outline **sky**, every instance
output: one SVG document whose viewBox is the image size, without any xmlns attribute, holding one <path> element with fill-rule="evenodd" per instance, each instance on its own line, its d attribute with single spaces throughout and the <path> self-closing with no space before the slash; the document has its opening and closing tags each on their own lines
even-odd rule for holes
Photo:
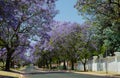
<svg viewBox="0 0 120 78">
<path fill-rule="evenodd" d="M 56 9 L 60 11 L 59 12 L 54 19 L 58 21 L 67 21 L 74 22 L 82 24 L 84 21 L 85 20 L 81 17 L 83 16 L 78 15 L 78 11 L 74 8 L 75 3 L 76 5 L 77 0 L 58 0 L 56 3 Z"/>
</svg>

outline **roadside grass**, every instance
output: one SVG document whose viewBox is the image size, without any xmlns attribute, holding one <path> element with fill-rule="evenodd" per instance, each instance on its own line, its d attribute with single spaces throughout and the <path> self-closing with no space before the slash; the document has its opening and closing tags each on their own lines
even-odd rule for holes
<svg viewBox="0 0 120 78">
<path fill-rule="evenodd" d="M 22 78 L 22 75 L 20 74 L 10 72 L 4 71 L 0 71 L 0 75 L 3 76 L 7 76 L 15 78 Z"/>
<path fill-rule="evenodd" d="M 11 72 L 3 71 L 3 64 L 4 63 L 0 62 L 0 76 L 7 76 L 15 78 L 22 78 L 24 77 L 20 74 Z M 14 71 L 18 71 L 17 72 L 22 70 L 26 68 L 26 67 L 27 66 L 15 69 L 11 68 L 10 70 Z"/>
</svg>

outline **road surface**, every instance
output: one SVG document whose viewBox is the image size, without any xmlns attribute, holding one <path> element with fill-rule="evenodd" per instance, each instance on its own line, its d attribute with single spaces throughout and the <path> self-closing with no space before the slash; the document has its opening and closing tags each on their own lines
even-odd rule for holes
<svg viewBox="0 0 120 78">
<path fill-rule="evenodd" d="M 23 74 L 25 78 L 114 78 L 114 77 L 100 76 L 92 75 L 82 74 L 78 73 L 80 74 L 76 73 L 69 72 L 59 71 L 43 71 L 37 70 L 34 66 L 30 66 L 23 70 L 24 72 L 24 74 Z"/>
</svg>

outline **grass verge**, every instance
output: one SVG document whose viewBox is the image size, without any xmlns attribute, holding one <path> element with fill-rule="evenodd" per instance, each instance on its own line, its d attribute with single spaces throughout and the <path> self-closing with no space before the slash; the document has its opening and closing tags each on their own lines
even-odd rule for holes
<svg viewBox="0 0 120 78">
<path fill-rule="evenodd" d="M 8 76 L 16 78 L 23 78 L 21 74 L 13 73 L 12 72 L 0 71 L 0 75 L 3 76 Z"/>
</svg>

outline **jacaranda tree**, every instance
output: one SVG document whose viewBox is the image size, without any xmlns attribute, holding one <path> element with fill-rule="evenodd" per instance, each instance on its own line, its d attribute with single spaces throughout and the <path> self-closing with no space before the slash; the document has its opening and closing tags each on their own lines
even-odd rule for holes
<svg viewBox="0 0 120 78">
<path fill-rule="evenodd" d="M 45 32 L 50 30 L 50 22 L 52 22 L 54 16 L 56 15 L 57 11 L 55 9 L 55 1 L 57 0 L 0 0 L 0 46 L 1 46 L 6 49 L 6 63 L 5 70 L 8 71 L 10 70 L 10 65 L 12 56 L 20 46 L 28 46 L 30 41 L 27 39 L 33 39 L 34 36 L 40 36 L 40 38 L 47 37 Z"/>
</svg>

